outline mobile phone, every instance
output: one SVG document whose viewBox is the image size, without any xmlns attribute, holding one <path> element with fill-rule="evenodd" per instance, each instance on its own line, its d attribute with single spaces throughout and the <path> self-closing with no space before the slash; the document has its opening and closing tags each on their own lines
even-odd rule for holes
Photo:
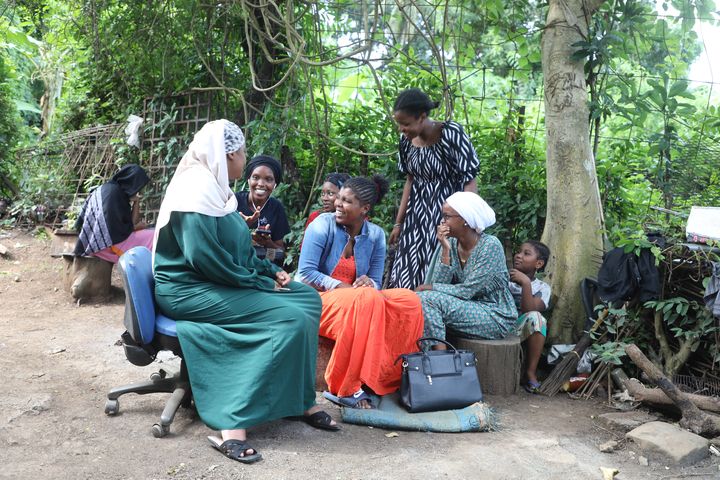
<svg viewBox="0 0 720 480">
<path fill-rule="evenodd" d="M 271 230 L 263 228 L 259 228 L 254 231 L 258 234 L 263 235 L 269 235 L 271 234 Z"/>
</svg>

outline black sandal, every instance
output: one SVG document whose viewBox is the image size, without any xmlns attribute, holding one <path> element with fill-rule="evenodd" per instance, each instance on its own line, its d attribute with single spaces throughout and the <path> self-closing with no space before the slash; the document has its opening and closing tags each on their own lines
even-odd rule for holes
<svg viewBox="0 0 720 480">
<path fill-rule="evenodd" d="M 216 438 L 211 437 L 207 437 L 213 447 L 222 453 L 227 457 L 231 459 L 242 463 L 249 464 L 256 462 L 262 459 L 262 455 L 245 441 L 237 439 L 229 439 L 219 444 Z M 251 454 L 247 454 L 247 450 L 252 450 L 256 453 Z"/>
<path fill-rule="evenodd" d="M 309 425 L 315 428 L 323 430 L 334 431 L 339 431 L 341 426 L 337 425 L 332 425 L 331 423 L 333 420 L 331 416 L 324 411 L 319 411 L 311 415 L 302 417 L 305 422 Z"/>
<path fill-rule="evenodd" d="M 333 420 L 331 416 L 324 411 L 318 411 L 311 415 L 306 415 L 286 417 L 287 420 L 298 421 L 302 421 L 314 428 L 330 431 L 337 431 L 341 430 L 340 426 L 330 424 Z"/>
</svg>

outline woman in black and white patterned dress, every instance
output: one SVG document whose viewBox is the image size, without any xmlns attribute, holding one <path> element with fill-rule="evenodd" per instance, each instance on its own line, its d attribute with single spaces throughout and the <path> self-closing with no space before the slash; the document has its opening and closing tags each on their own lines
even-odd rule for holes
<svg viewBox="0 0 720 480">
<path fill-rule="evenodd" d="M 429 118 L 429 111 L 440 105 L 419 89 L 408 89 L 400 93 L 395 102 L 393 117 L 401 134 L 399 145 L 399 168 L 407 177 L 396 219 L 389 241 L 391 245 L 397 243 L 394 262 L 390 273 L 389 286 L 393 288 L 406 288 L 413 289 L 424 282 L 426 271 L 436 246 L 436 226 L 440 224 L 442 205 L 449 196 L 458 191 L 477 191 L 476 182 L 479 160 L 470 140 L 460 124 L 452 121 L 438 122 Z"/>
</svg>

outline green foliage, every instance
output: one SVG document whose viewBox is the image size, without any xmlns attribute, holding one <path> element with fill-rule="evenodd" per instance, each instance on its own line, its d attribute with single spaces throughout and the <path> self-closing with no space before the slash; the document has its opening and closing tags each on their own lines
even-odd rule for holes
<svg viewBox="0 0 720 480">
<path fill-rule="evenodd" d="M 695 301 L 690 301 L 682 297 L 676 297 L 658 301 L 645 302 L 644 306 L 657 312 L 662 312 L 663 320 L 667 328 L 675 338 L 684 340 L 691 343 L 691 352 L 696 351 L 702 340 L 710 342 L 714 340 L 713 333 L 720 331 L 716 321 L 705 306 Z"/>
</svg>

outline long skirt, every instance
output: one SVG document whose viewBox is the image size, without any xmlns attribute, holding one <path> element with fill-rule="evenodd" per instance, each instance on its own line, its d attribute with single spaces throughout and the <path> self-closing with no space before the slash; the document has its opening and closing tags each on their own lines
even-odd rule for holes
<svg viewBox="0 0 720 480">
<path fill-rule="evenodd" d="M 210 283 L 189 286 L 187 295 L 156 296 L 161 311 L 177 321 L 177 332 L 188 371 L 194 399 L 199 415 L 208 426 L 217 430 L 247 428 L 262 422 L 289 416 L 300 415 L 315 404 L 315 376 L 318 336 L 318 326 L 321 308 L 320 296 L 313 289 L 297 282 L 288 284 L 290 291 L 270 292 L 244 288 L 232 288 Z"/>
<path fill-rule="evenodd" d="M 336 342 L 325 375 L 325 379 L 331 392 L 340 396 L 349 396 L 358 391 L 364 384 L 380 395 L 390 394 L 400 387 L 401 362 L 394 363 L 399 355 L 417 350 L 416 342 L 423 332 L 423 315 L 419 298 L 413 291 L 405 289 L 392 289 L 379 291 L 369 287 L 355 288 L 340 288 L 321 293 L 322 311 L 319 334 Z"/>
<path fill-rule="evenodd" d="M 125 252 L 136 246 L 143 246 L 152 251 L 154 234 L 154 228 L 147 228 L 144 229 L 133 231 L 127 239 L 112 246 L 96 252 L 91 255 L 115 264 L 118 262 L 120 256 Z"/>
</svg>

